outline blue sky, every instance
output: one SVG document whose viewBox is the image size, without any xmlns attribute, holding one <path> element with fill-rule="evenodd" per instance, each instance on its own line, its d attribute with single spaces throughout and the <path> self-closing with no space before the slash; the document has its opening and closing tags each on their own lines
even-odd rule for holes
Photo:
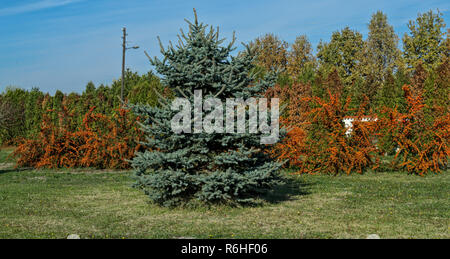
<svg viewBox="0 0 450 259">
<path fill-rule="evenodd" d="M 187 29 L 184 18 L 193 19 L 192 8 L 196 8 L 201 21 L 215 26 L 219 25 L 223 37 L 229 38 L 235 30 L 238 42 L 247 42 L 270 31 L 291 44 L 297 35 L 306 34 L 315 48 L 320 40 L 328 41 L 333 31 L 349 26 L 367 36 L 367 25 L 373 13 L 380 9 L 387 14 L 390 23 L 401 37 L 407 30 L 408 20 L 417 18 L 417 13 L 439 8 L 448 24 L 449 0 L 395 0 L 385 1 L 341 0 L 307 1 L 279 0 L 275 1 L 259 0 L 196 0 L 192 1 L 156 0 L 0 0 L 0 93 L 8 86 L 14 86 L 30 89 L 35 86 L 46 92 L 54 93 L 58 88 L 64 92 L 82 92 L 87 82 L 92 81 L 96 84 L 109 84 L 115 79 L 120 77 L 121 67 L 121 28 L 127 26 L 130 44 L 139 45 L 141 49 L 127 51 L 127 67 L 144 74 L 152 68 L 142 51 L 147 50 L 152 56 L 159 55 L 159 49 L 156 37 L 160 36 L 165 45 L 170 40 L 176 42 L 176 36 L 180 28 Z"/>
</svg>

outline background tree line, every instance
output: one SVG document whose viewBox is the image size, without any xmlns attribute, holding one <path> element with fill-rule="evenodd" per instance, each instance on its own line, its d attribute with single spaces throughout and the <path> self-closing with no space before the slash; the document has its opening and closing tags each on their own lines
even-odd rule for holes
<svg viewBox="0 0 450 259">
<path fill-rule="evenodd" d="M 70 112 L 72 117 L 71 128 L 78 128 L 82 125 L 84 116 L 92 109 L 92 112 L 111 116 L 118 112 L 121 102 L 119 98 L 121 89 L 121 80 L 115 80 L 111 86 L 99 85 L 97 88 L 91 81 L 86 85 L 85 89 L 81 94 L 73 93 L 65 94 L 58 90 L 52 95 L 44 93 L 37 88 L 34 88 L 30 91 L 19 88 L 9 87 L 0 94 L 0 107 L 1 111 L 0 120 L 0 143 L 6 145 L 11 145 L 16 144 L 24 138 L 30 138 L 39 133 L 44 114 L 48 116 L 56 125 L 58 122 L 59 114 L 65 109 Z M 127 70 L 125 76 L 125 82 L 124 95 L 126 100 L 130 103 L 146 103 L 152 105 L 157 103 L 156 96 L 153 88 L 159 91 L 163 89 L 158 77 L 151 72 L 143 75 Z"/>
<path fill-rule="evenodd" d="M 403 51 L 397 47 L 399 39 L 384 13 L 378 12 L 373 15 L 368 26 L 369 34 L 365 41 L 362 34 L 347 27 L 333 33 L 329 42 L 320 42 L 317 47 L 317 54 L 313 54 L 313 47 L 305 35 L 298 36 L 293 44 L 289 44 L 271 33 L 257 38 L 249 44 L 256 57 L 254 62 L 261 75 L 279 70 L 278 84 L 266 94 L 279 97 L 290 107 L 282 117 L 288 120 L 287 125 L 297 127 L 287 140 L 296 150 L 284 149 L 282 153 L 297 154 L 294 158 L 290 157 L 292 164 L 297 165 L 294 160 L 303 159 L 304 153 L 302 149 L 305 140 L 322 145 L 316 148 L 317 154 L 311 166 L 316 171 L 317 161 L 330 161 L 328 151 L 357 147 L 354 154 L 336 153 L 336 164 L 330 165 L 337 172 L 343 166 L 348 167 L 344 171 L 354 170 L 347 164 L 358 165 L 360 171 L 371 162 L 371 153 L 377 150 L 361 135 L 359 140 L 348 140 L 343 134 L 342 118 L 351 115 L 361 116 L 365 115 L 382 116 L 387 113 L 400 118 L 420 120 L 422 126 L 417 128 L 415 133 L 398 139 L 398 134 L 384 134 L 379 140 L 389 153 L 404 142 L 412 141 L 412 137 L 428 128 L 435 132 L 445 129 L 450 105 L 449 74 L 450 31 L 446 27 L 441 13 L 430 11 L 409 22 L 409 32 L 403 36 Z M 0 141 L 4 144 L 22 144 L 24 157 L 41 156 L 45 153 L 50 157 L 43 162 L 58 166 L 65 165 L 66 157 L 60 155 L 64 149 L 72 156 L 73 148 L 67 139 L 80 138 L 79 142 L 86 146 L 86 152 L 98 152 L 104 149 L 105 143 L 109 145 L 127 135 L 136 135 L 133 125 L 129 127 L 130 132 L 117 134 L 120 107 L 121 103 L 119 99 L 121 84 L 120 79 L 109 86 L 101 85 L 97 87 L 90 81 L 83 92 L 66 94 L 58 91 L 52 96 L 35 88 L 29 91 L 18 88 L 7 88 L 0 96 Z M 142 75 L 126 70 L 125 96 L 129 103 L 144 103 L 154 106 L 158 104 L 158 92 L 165 92 L 165 86 L 153 72 Z M 54 150 L 28 150 L 25 139 L 32 139 L 39 135 L 57 146 Z M 97 155 L 89 161 L 89 165 L 109 167 L 100 163 L 104 155 Z M 101 128 L 95 125 L 102 123 L 111 128 L 105 135 L 110 137 L 103 139 L 99 134 Z M 431 141 L 434 137 L 426 136 L 430 148 L 437 143 L 448 145 L 448 137 L 441 138 L 441 142 Z M 329 147 L 329 142 L 319 143 L 327 137 L 338 143 L 355 142 Z M 125 150 L 111 150 L 112 161 L 116 161 Z M 41 134 L 48 129 L 52 135 L 60 137 L 56 142 Z M 367 157 L 355 164 L 350 159 L 362 154 Z M 323 117 L 319 122 L 306 117 L 315 113 L 314 119 Z M 404 131 L 397 125 L 386 123 L 389 127 Z M 301 127 L 305 120 L 309 123 L 309 127 Z M 48 162 L 57 156 L 60 162 Z M 85 164 L 82 156 L 77 164 Z M 136 148 L 130 143 L 125 144 L 130 148 Z M 415 104 L 411 101 L 414 97 L 418 100 Z M 406 92 L 403 85 L 410 85 Z M 330 121 L 334 121 L 333 125 L 326 125 Z M 97 119 L 104 114 L 107 118 Z M 425 151 L 432 155 L 437 152 Z M 330 112 L 336 116 L 329 118 Z M 23 164 L 30 164 L 28 160 Z"/>
<path fill-rule="evenodd" d="M 291 129 L 287 137 L 274 147 L 271 151 L 278 159 L 290 161 L 287 166 L 297 168 L 299 173 L 327 173 L 332 174 L 357 172 L 362 173 L 368 170 L 383 170 L 406 171 L 422 175 L 430 171 L 437 172 L 448 167 L 450 132 L 450 94 L 449 33 L 440 12 L 428 11 L 407 24 L 410 31 L 403 36 L 403 50 L 398 48 L 398 38 L 384 13 L 378 12 L 373 15 L 368 26 L 369 32 L 367 39 L 363 40 L 362 34 L 347 27 L 333 33 L 330 42 L 319 42 L 315 56 L 305 35 L 299 36 L 291 46 L 271 33 L 258 38 L 252 44 L 258 53 L 258 66 L 262 72 L 278 70 L 282 71 L 276 86 L 267 92 L 268 97 L 279 97 L 288 108 L 282 115 L 282 125 Z M 354 120 L 351 135 L 347 133 L 343 120 L 349 117 Z"/>
<path fill-rule="evenodd" d="M 379 11 L 372 15 L 368 28 L 369 32 L 366 41 L 361 33 L 346 27 L 333 33 L 329 42 L 321 41 L 317 47 L 317 53 L 313 54 L 313 49 L 305 34 L 297 37 L 294 43 L 290 44 L 273 34 L 267 34 L 256 39 L 250 43 L 255 48 L 258 55 L 257 64 L 262 71 L 269 71 L 278 70 L 282 72 L 278 80 L 279 85 L 290 87 L 294 82 L 309 83 L 315 96 L 323 97 L 330 86 L 325 83 L 329 77 L 333 77 L 340 82 L 343 92 L 342 98 L 352 97 L 352 106 L 357 107 L 363 100 L 365 96 L 369 98 L 370 107 L 376 110 L 382 107 L 405 107 L 402 88 L 403 84 L 411 84 L 415 90 L 424 90 L 428 102 L 448 108 L 450 96 L 448 78 L 448 62 L 450 47 L 449 31 L 440 12 L 431 11 L 419 15 L 415 20 L 411 20 L 408 25 L 409 32 L 404 35 L 402 40 L 403 50 L 398 47 L 399 38 L 383 12 Z"/>
</svg>

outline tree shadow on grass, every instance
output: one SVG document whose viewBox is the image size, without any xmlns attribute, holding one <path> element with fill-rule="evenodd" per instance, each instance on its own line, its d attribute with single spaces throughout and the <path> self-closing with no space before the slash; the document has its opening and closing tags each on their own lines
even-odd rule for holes
<svg viewBox="0 0 450 259">
<path fill-rule="evenodd" d="M 298 196 L 302 196 L 311 194 L 311 190 L 312 183 L 308 183 L 301 179 L 292 177 L 289 177 L 283 181 L 283 183 L 279 185 L 265 195 L 260 196 L 261 199 L 269 203 L 277 204 L 286 201 L 294 200 L 298 199 Z"/>
<path fill-rule="evenodd" d="M 0 166 L 0 175 L 8 173 L 18 172 L 29 171 L 34 169 L 32 168 L 1 168 Z"/>
</svg>

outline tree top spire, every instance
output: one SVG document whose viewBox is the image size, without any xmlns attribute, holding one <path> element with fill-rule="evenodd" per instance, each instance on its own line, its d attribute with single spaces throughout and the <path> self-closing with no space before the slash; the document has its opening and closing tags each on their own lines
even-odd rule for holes
<svg viewBox="0 0 450 259">
<path fill-rule="evenodd" d="M 195 18 L 195 25 L 198 25 L 198 20 L 197 13 L 195 8 L 193 8 L 193 10 Z"/>
</svg>

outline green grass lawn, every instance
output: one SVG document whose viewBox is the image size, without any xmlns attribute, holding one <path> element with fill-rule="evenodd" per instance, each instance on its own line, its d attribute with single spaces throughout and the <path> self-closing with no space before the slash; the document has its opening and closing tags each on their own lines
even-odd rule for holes
<svg viewBox="0 0 450 259">
<path fill-rule="evenodd" d="M 0 146 L 0 164 L 1 162 L 4 166 L 5 163 L 13 163 L 14 161 L 12 157 L 10 155 L 14 150 L 14 148 L 12 147 L 7 147 L 1 148 Z"/>
<path fill-rule="evenodd" d="M 0 238 L 65 238 L 70 234 L 78 234 L 83 238 L 179 238 L 183 237 L 202 238 L 364 238 L 369 234 L 377 234 L 384 238 L 449 238 L 450 208 L 449 194 L 450 190 L 450 172 L 424 177 L 413 176 L 399 173 L 388 173 L 345 176 L 294 176 L 289 184 L 279 188 L 263 199 L 261 206 L 249 207 L 233 207 L 221 206 L 169 209 L 150 204 L 144 194 L 130 187 L 131 183 L 130 172 L 99 171 L 93 170 L 15 170 L 12 163 L 5 163 L 5 154 L 0 159 Z"/>
</svg>

